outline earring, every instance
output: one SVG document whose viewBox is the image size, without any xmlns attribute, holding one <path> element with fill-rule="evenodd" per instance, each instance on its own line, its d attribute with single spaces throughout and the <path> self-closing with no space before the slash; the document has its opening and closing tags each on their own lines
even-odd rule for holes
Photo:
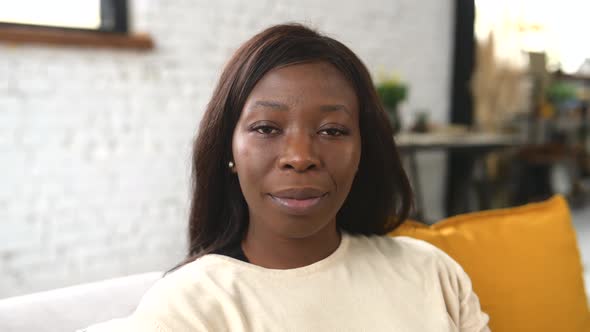
<svg viewBox="0 0 590 332">
<path fill-rule="evenodd" d="M 235 165 L 233 161 L 229 161 L 228 165 L 230 169 L 234 169 L 233 168 Z"/>
</svg>

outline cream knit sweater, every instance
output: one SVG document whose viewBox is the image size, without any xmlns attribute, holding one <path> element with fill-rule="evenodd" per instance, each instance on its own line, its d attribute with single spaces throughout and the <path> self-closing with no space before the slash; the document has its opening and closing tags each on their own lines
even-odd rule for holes
<svg viewBox="0 0 590 332">
<path fill-rule="evenodd" d="M 445 253 L 425 242 L 405 237 L 370 236 L 355 236 L 343 233 L 340 245 L 329 257 L 308 266 L 286 270 L 267 269 L 221 255 L 207 255 L 183 267 L 157 282 L 144 296 L 135 312 L 129 317 L 110 321 L 89 327 L 88 332 L 124 331 L 129 332 L 262 331 L 367 331 L 423 332 L 428 331 L 488 331 L 488 316 L 481 311 L 478 298 L 472 289 L 470 279 L 459 265 Z"/>
</svg>

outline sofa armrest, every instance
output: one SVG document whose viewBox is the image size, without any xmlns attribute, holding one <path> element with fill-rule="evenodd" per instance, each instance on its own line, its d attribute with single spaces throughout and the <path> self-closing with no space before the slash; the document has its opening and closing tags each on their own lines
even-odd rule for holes
<svg viewBox="0 0 590 332">
<path fill-rule="evenodd" d="M 90 283 L 10 298 L 0 299 L 0 331 L 36 332 L 41 331 L 73 331 L 97 323 L 131 314 L 136 307 L 144 293 L 163 275 L 160 271 L 148 273 Z"/>
</svg>

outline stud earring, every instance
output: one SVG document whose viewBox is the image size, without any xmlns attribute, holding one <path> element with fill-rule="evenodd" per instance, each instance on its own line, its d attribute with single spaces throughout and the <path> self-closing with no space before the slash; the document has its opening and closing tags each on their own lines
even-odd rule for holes
<svg viewBox="0 0 590 332">
<path fill-rule="evenodd" d="M 229 161 L 228 165 L 231 170 L 235 165 L 233 161 Z"/>
</svg>

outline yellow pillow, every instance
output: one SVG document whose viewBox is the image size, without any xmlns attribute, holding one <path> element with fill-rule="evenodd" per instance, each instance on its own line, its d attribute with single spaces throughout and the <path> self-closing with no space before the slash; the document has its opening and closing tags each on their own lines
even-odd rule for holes
<svg viewBox="0 0 590 332">
<path fill-rule="evenodd" d="M 479 297 L 483 310 L 490 315 L 490 329 L 495 332 L 534 331 L 590 332 L 590 314 L 583 281 L 583 269 L 569 210 L 564 197 L 556 196 L 546 201 L 513 208 L 472 213 L 449 218 L 431 226 L 408 220 L 390 235 L 397 236 L 403 235 L 427 241 L 440 248 L 460 263 L 472 280 L 474 289 Z"/>
</svg>

